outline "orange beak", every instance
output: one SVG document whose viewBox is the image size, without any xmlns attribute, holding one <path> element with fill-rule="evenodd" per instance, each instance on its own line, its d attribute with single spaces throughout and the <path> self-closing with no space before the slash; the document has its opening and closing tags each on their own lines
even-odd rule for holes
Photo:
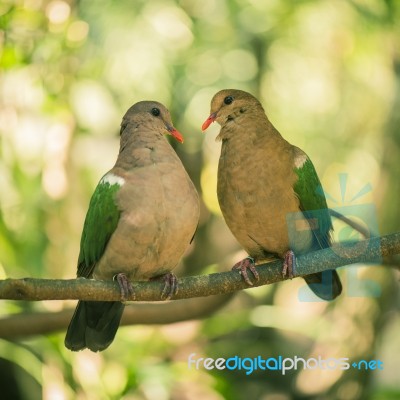
<svg viewBox="0 0 400 400">
<path fill-rule="evenodd" d="M 216 120 L 217 113 L 212 113 L 206 120 L 203 124 L 202 127 L 202 131 L 205 131 L 210 125 L 212 123 Z"/>
<path fill-rule="evenodd" d="M 185 142 L 184 141 L 183 135 L 177 130 L 173 127 L 169 126 L 167 126 L 167 129 L 168 133 L 172 135 L 175 139 L 181 143 Z"/>
</svg>

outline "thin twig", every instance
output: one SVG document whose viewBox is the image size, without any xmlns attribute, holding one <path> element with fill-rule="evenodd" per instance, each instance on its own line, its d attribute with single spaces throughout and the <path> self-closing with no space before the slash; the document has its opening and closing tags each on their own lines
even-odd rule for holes
<svg viewBox="0 0 400 400">
<path fill-rule="evenodd" d="M 373 232 L 371 232 L 360 224 L 355 221 L 332 209 L 328 209 L 331 216 L 336 218 L 336 219 L 340 220 L 351 227 L 352 228 L 357 231 L 367 239 L 371 237 L 376 236 Z"/>
</svg>

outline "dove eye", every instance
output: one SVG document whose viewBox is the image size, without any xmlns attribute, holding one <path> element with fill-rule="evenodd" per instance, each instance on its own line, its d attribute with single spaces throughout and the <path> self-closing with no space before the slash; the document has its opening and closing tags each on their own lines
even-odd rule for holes
<svg viewBox="0 0 400 400">
<path fill-rule="evenodd" d="M 156 117 L 160 115 L 160 110 L 157 108 L 153 108 L 151 109 L 151 113 L 153 116 L 157 116 Z"/>
<path fill-rule="evenodd" d="M 230 105 L 233 101 L 234 100 L 233 96 L 227 96 L 226 98 L 225 96 L 224 102 L 226 105 Z"/>
</svg>

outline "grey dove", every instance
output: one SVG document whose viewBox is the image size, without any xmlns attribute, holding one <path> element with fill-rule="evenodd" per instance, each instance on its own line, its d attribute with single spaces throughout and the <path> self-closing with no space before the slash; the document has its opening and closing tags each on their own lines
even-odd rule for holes
<svg viewBox="0 0 400 400">
<path fill-rule="evenodd" d="M 199 215 L 199 198 L 194 186 L 176 153 L 165 138 L 165 133 L 170 134 L 179 141 L 183 141 L 182 135 L 173 127 L 169 111 L 164 105 L 154 101 L 143 101 L 135 104 L 127 111 L 122 121 L 120 133 L 120 148 L 117 160 L 113 168 L 102 177 L 92 196 L 85 220 L 81 240 L 77 276 L 102 280 L 116 279 L 121 289 L 121 300 L 125 300 L 129 295 L 133 295 L 131 281 L 143 281 L 160 278 L 165 280 L 165 287 L 162 297 L 169 298 L 176 292 L 176 278 L 171 272 L 179 262 L 192 239 L 198 223 Z M 124 302 L 108 302 L 80 301 L 68 328 L 65 340 L 66 347 L 74 351 L 88 348 L 93 351 L 102 351 L 110 345 L 116 334 L 124 308 Z"/>
</svg>

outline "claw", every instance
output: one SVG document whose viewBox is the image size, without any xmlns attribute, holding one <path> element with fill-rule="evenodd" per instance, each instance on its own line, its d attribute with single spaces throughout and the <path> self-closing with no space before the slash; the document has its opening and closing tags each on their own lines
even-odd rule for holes
<svg viewBox="0 0 400 400">
<path fill-rule="evenodd" d="M 167 273 L 167 274 L 154 277 L 149 280 L 153 281 L 158 280 L 163 280 L 165 283 L 163 290 L 161 294 L 161 300 L 168 300 L 172 298 L 172 296 L 177 294 L 178 292 L 178 286 L 177 277 L 172 273 Z"/>
<path fill-rule="evenodd" d="M 294 253 L 292 250 L 288 250 L 290 251 L 287 251 L 284 257 L 284 261 L 283 265 L 282 274 L 284 278 L 287 277 L 291 280 L 296 274 L 296 258 Z"/>
<path fill-rule="evenodd" d="M 177 278 L 173 273 L 169 273 L 164 276 L 165 285 L 163 290 L 161 294 L 161 299 L 163 300 L 167 300 L 171 299 L 172 296 L 177 294 L 178 292 L 178 285 Z"/>
<path fill-rule="evenodd" d="M 135 295 L 133 287 L 131 283 L 127 277 L 124 273 L 119 273 L 113 278 L 116 279 L 119 285 L 120 289 L 121 297 L 121 301 L 125 302 L 128 298 L 132 297 L 134 301 Z"/>
<path fill-rule="evenodd" d="M 260 280 L 259 279 L 259 275 L 256 269 L 254 259 L 250 257 L 246 257 L 246 258 L 235 264 L 232 268 L 232 270 L 239 270 L 239 272 L 242 276 L 244 280 L 249 286 L 253 286 L 253 284 L 250 280 L 248 276 L 247 270 L 249 269 L 252 273 L 256 281 Z"/>
</svg>

